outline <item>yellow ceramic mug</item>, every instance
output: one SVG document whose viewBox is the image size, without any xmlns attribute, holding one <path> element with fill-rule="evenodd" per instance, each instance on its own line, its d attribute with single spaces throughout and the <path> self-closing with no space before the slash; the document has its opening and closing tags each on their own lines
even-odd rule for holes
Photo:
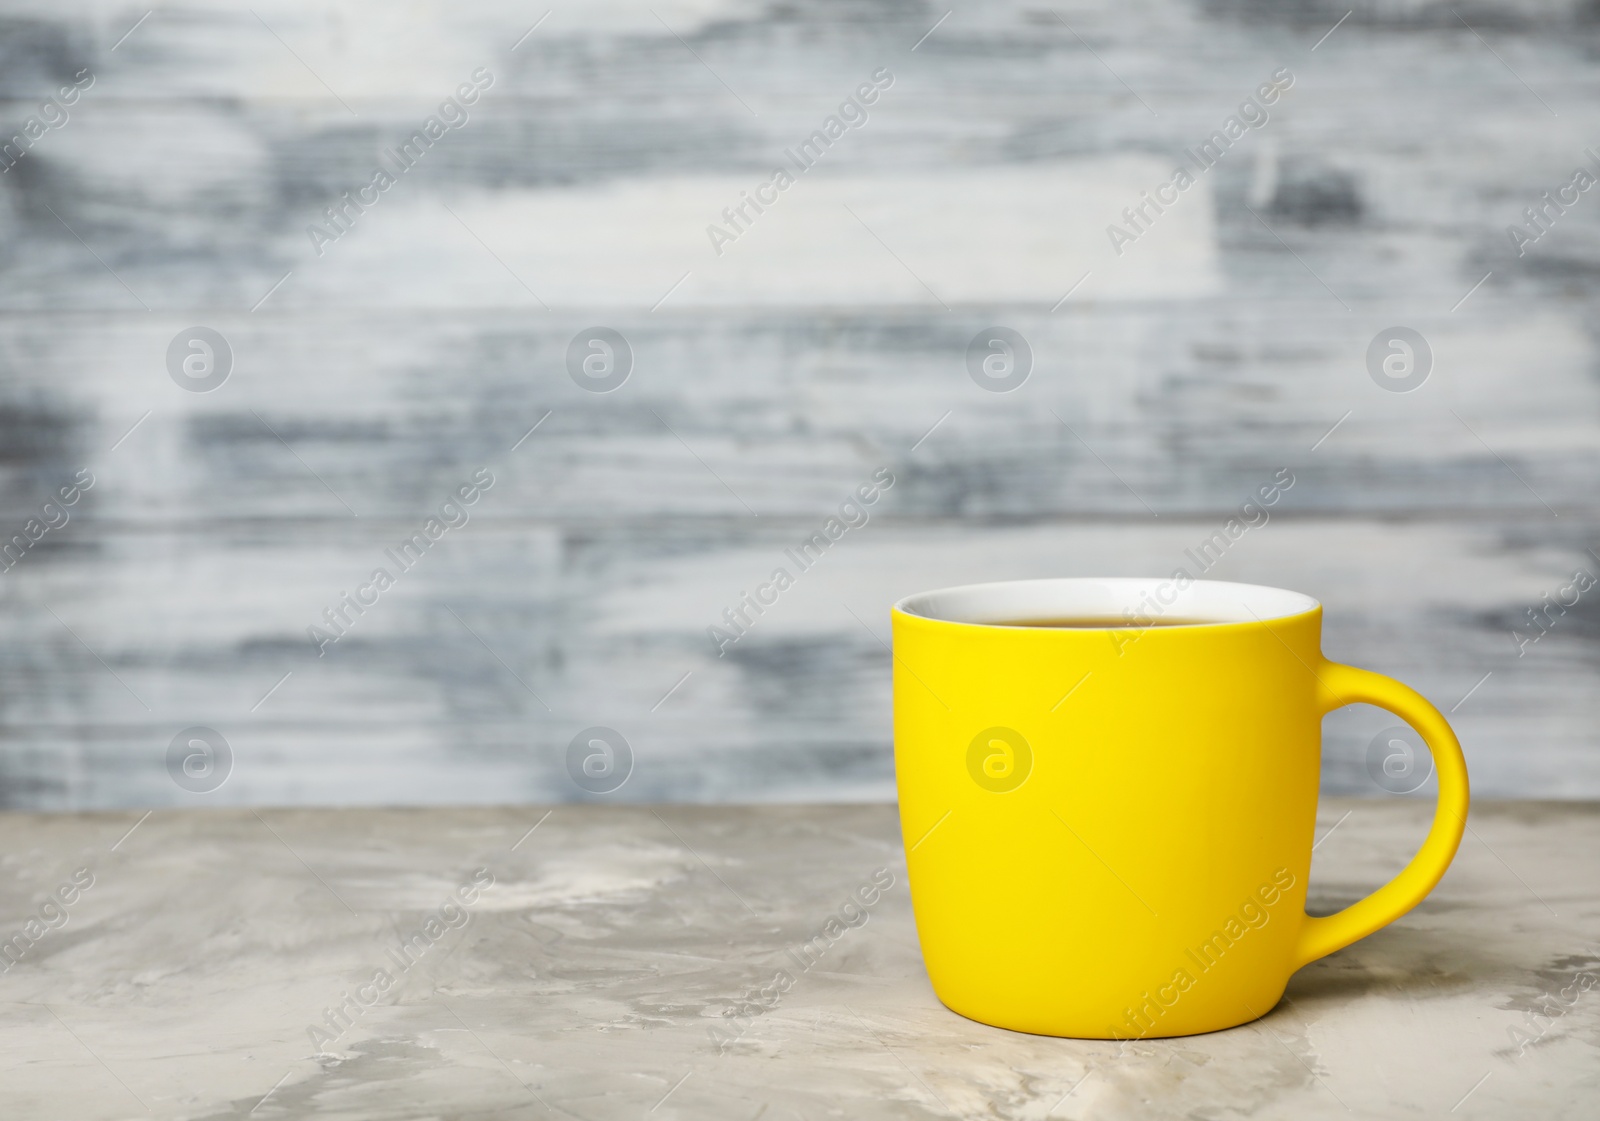
<svg viewBox="0 0 1600 1121">
<path fill-rule="evenodd" d="M 973 585 L 910 596 L 893 608 L 895 756 L 901 820 L 916 922 L 930 981 L 945 1005 L 971 1019 L 1020 1031 L 1091 1039 L 1188 1035 L 1242 1024 L 1273 1008 L 1293 971 L 1384 926 L 1414 907 L 1442 877 L 1461 840 L 1468 806 L 1467 774 L 1458 741 L 1442 715 L 1415 691 L 1385 676 L 1325 660 L 1320 649 L 1321 605 L 1308 596 L 1276 588 L 1179 579 L 1059 579 Z M 1416 727 L 1435 758 L 1439 798 L 1431 831 L 1408 867 L 1377 892 L 1329 917 L 1309 917 L 1304 910 L 1319 786 L 1321 717 L 1355 701 L 1382 706 Z M 1136 625 L 1058 627 L 1016 624 L 1043 619 L 1113 620 Z"/>
</svg>

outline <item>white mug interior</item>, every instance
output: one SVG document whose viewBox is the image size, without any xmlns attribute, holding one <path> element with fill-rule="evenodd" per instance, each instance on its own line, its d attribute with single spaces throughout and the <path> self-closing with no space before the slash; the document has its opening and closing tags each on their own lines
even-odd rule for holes
<svg viewBox="0 0 1600 1121">
<path fill-rule="evenodd" d="M 1266 586 L 1194 579 L 1186 584 L 1174 578 L 1057 578 L 1010 581 L 967 585 L 916 593 L 894 604 L 897 610 L 912 616 L 955 623 L 992 626 L 1037 625 L 1041 619 L 1114 620 L 1145 626 L 1168 617 L 1185 621 L 1179 625 L 1209 625 L 1269 621 L 1303 614 L 1320 606 L 1316 598 L 1300 593 Z"/>
</svg>

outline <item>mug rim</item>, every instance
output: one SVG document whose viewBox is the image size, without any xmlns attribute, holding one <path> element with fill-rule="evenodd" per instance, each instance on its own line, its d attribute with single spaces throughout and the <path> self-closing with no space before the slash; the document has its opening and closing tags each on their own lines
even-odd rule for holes
<svg viewBox="0 0 1600 1121">
<path fill-rule="evenodd" d="M 1080 633 L 1123 629 L 1124 625 L 1055 627 L 1023 623 L 1023 619 L 1081 616 L 1092 618 L 1120 615 L 1136 622 L 1138 617 L 1130 613 L 1155 600 L 1157 590 L 1174 584 L 1175 577 L 1057 577 L 974 583 L 912 593 L 893 604 L 891 614 L 948 625 L 1011 631 Z M 1144 616 L 1152 623 L 1167 611 L 1181 611 L 1186 617 L 1200 614 L 1199 620 L 1160 625 L 1162 631 L 1188 630 L 1276 621 L 1321 611 L 1321 601 L 1304 593 L 1265 585 L 1191 579 L 1158 614 Z M 1084 606 L 1093 591 L 1101 593 L 1097 606 Z M 1058 605 L 1039 604 L 1041 597 Z M 1078 606 L 1070 606 L 1076 592 Z"/>
</svg>

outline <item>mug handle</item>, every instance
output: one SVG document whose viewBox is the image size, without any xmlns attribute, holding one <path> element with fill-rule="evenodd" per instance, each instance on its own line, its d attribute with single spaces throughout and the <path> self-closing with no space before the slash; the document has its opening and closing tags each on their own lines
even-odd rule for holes
<svg viewBox="0 0 1600 1121">
<path fill-rule="evenodd" d="M 1443 877 L 1462 840 L 1469 803 L 1468 777 L 1461 747 L 1445 717 L 1426 699 L 1406 685 L 1378 673 L 1323 660 L 1317 672 L 1319 709 L 1323 715 L 1347 704 L 1361 702 L 1376 705 L 1400 717 L 1420 734 L 1433 758 L 1438 780 L 1437 808 L 1428 835 L 1412 860 L 1397 876 L 1376 891 L 1333 915 L 1322 917 L 1306 916 L 1296 944 L 1291 969 L 1296 970 L 1344 947 L 1398 919 L 1419 903 Z"/>
</svg>

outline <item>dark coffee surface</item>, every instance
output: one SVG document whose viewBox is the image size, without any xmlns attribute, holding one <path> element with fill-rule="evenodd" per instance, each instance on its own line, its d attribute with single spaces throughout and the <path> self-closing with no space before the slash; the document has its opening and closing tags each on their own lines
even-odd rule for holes
<svg viewBox="0 0 1600 1121">
<path fill-rule="evenodd" d="M 1217 621 L 1180 617 L 1165 617 L 1132 619 L 1121 617 L 1069 616 L 997 621 L 995 625 L 1067 629 L 1104 629 L 1108 628 L 1139 629 L 1150 627 L 1192 625 L 1212 623 Z"/>
</svg>

